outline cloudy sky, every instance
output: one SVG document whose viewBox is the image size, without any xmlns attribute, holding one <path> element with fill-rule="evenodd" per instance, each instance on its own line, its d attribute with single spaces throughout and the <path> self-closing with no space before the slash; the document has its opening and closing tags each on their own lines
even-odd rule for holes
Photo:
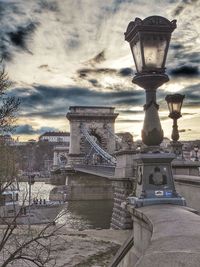
<svg viewBox="0 0 200 267">
<path fill-rule="evenodd" d="M 26 140 L 37 136 L 47 130 L 64 131 L 69 130 L 69 124 L 65 116 L 70 105 L 101 105 L 114 106 L 119 114 L 116 124 L 116 131 L 131 131 L 135 139 L 139 139 L 144 115 L 143 110 L 145 99 L 144 90 L 131 83 L 135 68 L 128 43 L 124 41 L 124 33 L 129 22 L 137 17 L 143 18 L 153 15 L 160 15 L 172 20 L 177 19 L 177 28 L 173 34 L 166 64 L 170 81 L 158 89 L 157 98 L 160 108 L 159 112 L 165 135 L 170 138 L 172 122 L 168 117 L 168 112 L 164 98 L 166 94 L 178 92 L 186 95 L 182 112 L 183 116 L 179 121 L 181 140 L 200 139 L 200 82 L 199 78 L 200 46 L 200 17 L 199 13 L 200 7 L 200 0 L 184 0 L 180 1 L 172 0 L 105 0 L 10 0 L 0 0 L 0 52 L 12 83 L 9 93 L 15 95 L 21 99 L 21 109 L 19 113 L 18 127 L 16 131 L 16 136 L 21 136 L 19 140 Z"/>
</svg>

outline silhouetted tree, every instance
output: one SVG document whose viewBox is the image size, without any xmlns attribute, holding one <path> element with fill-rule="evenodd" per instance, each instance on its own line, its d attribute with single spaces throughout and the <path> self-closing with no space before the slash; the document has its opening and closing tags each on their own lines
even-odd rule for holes
<svg viewBox="0 0 200 267">
<path fill-rule="evenodd" d="M 13 129 L 13 125 L 16 120 L 16 113 L 18 110 L 20 104 L 20 100 L 14 96 L 9 96 L 7 93 L 7 89 L 11 86 L 11 82 L 9 80 L 8 76 L 3 67 L 0 67 L 0 134 L 10 131 Z"/>
</svg>

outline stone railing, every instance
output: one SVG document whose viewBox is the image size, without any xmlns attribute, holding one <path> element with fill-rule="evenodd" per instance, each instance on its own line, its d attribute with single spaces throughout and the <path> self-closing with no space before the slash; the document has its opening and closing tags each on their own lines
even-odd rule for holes
<svg viewBox="0 0 200 267">
<path fill-rule="evenodd" d="M 133 218 L 133 226 L 134 246 L 130 238 L 120 249 L 110 265 L 110 267 L 169 267 L 179 267 L 183 266 L 198 267 L 200 266 L 200 216 L 196 214 L 194 210 L 184 207 L 164 204 L 164 205 L 147 206 L 139 209 L 135 209 L 130 205 L 127 207 Z"/>
<path fill-rule="evenodd" d="M 174 179 L 176 188 L 176 191 L 183 196 L 186 200 L 187 206 L 192 207 L 190 208 L 196 209 L 200 214 L 200 176 L 182 175 L 174 175 Z"/>
</svg>

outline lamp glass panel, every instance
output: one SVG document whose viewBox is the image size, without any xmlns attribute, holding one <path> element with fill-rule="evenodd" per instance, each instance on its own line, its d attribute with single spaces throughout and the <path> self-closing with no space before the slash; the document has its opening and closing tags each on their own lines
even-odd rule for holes
<svg viewBox="0 0 200 267">
<path fill-rule="evenodd" d="M 135 63 L 137 71 L 137 72 L 141 72 L 142 70 L 142 64 L 143 66 L 142 61 L 141 46 L 141 44 L 139 40 L 135 43 L 131 45 L 133 46 L 131 47 L 134 58 Z"/>
<path fill-rule="evenodd" d="M 173 111 L 173 104 L 172 106 L 173 103 L 172 102 L 168 102 L 168 107 L 171 114 Z"/>
<path fill-rule="evenodd" d="M 173 107 L 173 111 L 176 112 L 180 112 L 181 107 L 181 103 L 179 102 L 175 103 L 172 103 Z"/>
<path fill-rule="evenodd" d="M 145 69 L 150 71 L 155 69 L 164 67 L 163 65 L 165 57 L 166 48 L 167 46 L 167 39 L 165 35 L 163 35 L 156 33 L 158 34 L 143 34 L 142 40 L 143 44 L 144 54 L 145 65 Z"/>
</svg>

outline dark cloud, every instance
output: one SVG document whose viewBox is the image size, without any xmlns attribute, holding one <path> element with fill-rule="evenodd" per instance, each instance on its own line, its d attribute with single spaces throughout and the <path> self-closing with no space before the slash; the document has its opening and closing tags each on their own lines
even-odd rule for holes
<svg viewBox="0 0 200 267">
<path fill-rule="evenodd" d="M 130 68 L 123 68 L 118 71 L 117 69 L 109 68 L 82 68 L 84 69 L 79 69 L 77 72 L 80 78 L 84 78 L 88 76 L 89 75 L 99 74 L 112 75 L 118 75 L 124 77 L 130 76 L 133 75 L 133 70 Z"/>
<path fill-rule="evenodd" d="M 64 118 L 66 114 L 66 110 L 68 109 L 68 106 L 63 106 L 59 107 L 53 106 L 55 107 L 47 106 L 44 110 L 34 111 L 32 111 L 32 108 L 28 109 L 28 108 L 23 109 L 23 110 L 20 115 L 22 117 L 41 117 L 46 119 L 51 118 L 59 119 L 60 118 Z"/>
<path fill-rule="evenodd" d="M 192 113 L 186 112 L 181 113 L 182 116 L 189 115 L 197 115 L 197 113 L 194 113 L 190 112 Z"/>
<path fill-rule="evenodd" d="M 59 7 L 57 2 L 55 1 L 44 0 L 40 0 L 39 3 L 40 7 L 45 10 L 48 10 L 53 12 L 57 12 L 59 11 Z"/>
<path fill-rule="evenodd" d="M 20 98 L 22 103 L 21 108 L 21 116 L 39 116 L 47 118 L 48 117 L 56 117 L 63 116 L 66 112 L 68 107 L 72 105 L 91 105 L 91 103 L 94 105 L 105 105 L 109 106 L 118 104 L 119 105 L 126 105 L 128 104 L 133 105 L 144 104 L 144 94 L 143 90 L 136 90 L 134 91 L 130 90 L 116 91 L 110 92 L 91 90 L 87 88 L 73 87 L 66 88 L 41 86 L 36 86 L 31 89 L 21 88 L 17 88 L 12 90 L 10 94 L 14 95 Z"/>
<path fill-rule="evenodd" d="M 9 49 L 5 44 L 0 42 L 0 52 L 1 58 L 5 60 L 6 61 L 10 61 L 12 58 L 12 53 Z"/>
<path fill-rule="evenodd" d="M 84 78 L 88 75 L 91 74 L 117 74 L 117 70 L 116 69 L 106 68 L 82 68 L 84 69 L 79 69 L 77 72 L 80 78 Z"/>
<path fill-rule="evenodd" d="M 120 76 L 126 77 L 127 76 L 132 76 L 134 74 L 132 69 L 130 68 L 121 68 L 123 69 L 119 70 L 119 72 L 118 72 Z"/>
<path fill-rule="evenodd" d="M 41 127 L 40 129 L 34 130 L 32 126 L 27 124 L 23 124 L 25 125 L 18 125 L 20 126 L 16 127 L 15 134 L 25 134 L 29 135 L 36 134 L 43 134 L 44 132 L 51 131 L 59 131 L 59 130 L 53 127 Z"/>
<path fill-rule="evenodd" d="M 95 56 L 95 57 L 88 61 L 88 63 L 92 64 L 92 65 L 97 63 L 101 63 L 101 62 L 105 61 L 106 57 L 105 59 L 105 51 L 104 50 L 102 51 Z"/>
<path fill-rule="evenodd" d="M 181 44 L 176 43 L 172 43 L 170 46 L 170 49 L 178 50 L 179 52 L 180 49 L 184 49 L 184 46 Z"/>
<path fill-rule="evenodd" d="M 122 123 L 134 123 L 143 122 L 143 120 L 141 119 L 118 119 L 117 122 Z"/>
<path fill-rule="evenodd" d="M 67 44 L 68 48 L 73 49 L 71 50 L 77 49 L 80 45 L 81 44 L 79 39 L 80 37 L 77 33 L 76 34 L 72 34 L 70 39 L 68 41 L 67 39 Z"/>
<path fill-rule="evenodd" d="M 15 31 L 9 32 L 7 33 L 10 38 L 10 39 L 13 44 L 14 45 L 24 49 L 27 49 L 27 43 L 26 45 L 27 37 L 35 31 L 36 27 L 36 24 L 32 22 L 25 26 L 19 26 Z"/>
<path fill-rule="evenodd" d="M 198 67 L 194 66 L 184 66 L 180 67 L 176 69 L 171 70 L 170 74 L 173 76 L 194 76 L 199 74 Z"/>
<path fill-rule="evenodd" d="M 173 12 L 172 14 L 173 16 L 177 16 L 181 14 L 188 5 L 191 5 L 199 1 L 197 0 L 182 0 L 176 7 Z"/>
<path fill-rule="evenodd" d="M 132 115 L 137 114 L 143 114 L 144 112 L 140 110 L 123 110 L 117 109 L 117 113 L 118 112 L 121 114 L 132 114 L 130 115 L 134 114 Z"/>
<path fill-rule="evenodd" d="M 175 58 L 179 61 L 179 65 L 181 62 L 181 64 L 185 64 L 185 62 L 189 62 L 193 64 L 198 63 L 199 65 L 200 61 L 200 56 L 199 52 L 193 51 L 195 52 L 188 51 L 184 49 L 177 49 L 174 53 L 173 57 Z"/>
<path fill-rule="evenodd" d="M 87 80 L 92 84 L 92 86 L 96 87 L 100 87 L 100 84 L 99 84 L 97 79 L 91 79 Z"/>
<path fill-rule="evenodd" d="M 180 128 L 179 133 L 185 132 L 192 131 L 191 129 L 181 129 Z"/>
</svg>

